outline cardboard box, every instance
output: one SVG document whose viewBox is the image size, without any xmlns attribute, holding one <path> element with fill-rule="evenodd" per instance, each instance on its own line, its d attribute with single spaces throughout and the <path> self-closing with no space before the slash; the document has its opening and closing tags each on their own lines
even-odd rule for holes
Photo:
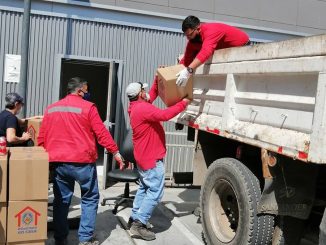
<svg viewBox="0 0 326 245">
<path fill-rule="evenodd" d="M 0 202 L 6 202 L 7 200 L 7 175 L 8 159 L 8 155 L 4 156 L 0 156 Z"/>
<path fill-rule="evenodd" d="M 47 209 L 48 203 L 46 199 L 41 201 L 9 201 L 8 205 L 7 228 L 7 243 L 14 242 L 26 242 L 23 244 L 34 244 L 32 243 L 25 243 L 28 241 L 35 241 L 47 239 Z"/>
<path fill-rule="evenodd" d="M 49 171 L 49 167 L 48 154 L 45 152 L 14 152 L 10 154 L 9 165 L 9 200 L 12 201 L 35 200 L 41 200 L 48 199 L 48 191 Z"/>
<path fill-rule="evenodd" d="M 0 244 L 4 244 L 6 241 L 6 227 L 7 221 L 6 223 L 7 215 L 7 203 L 3 202 L 5 203 L 0 203 Z"/>
<path fill-rule="evenodd" d="M 39 134 L 39 132 L 41 125 L 43 119 L 29 119 L 27 125 L 27 132 L 29 132 L 30 133 L 32 137 L 31 138 L 34 144 L 34 146 L 37 146 L 37 138 Z"/>
<path fill-rule="evenodd" d="M 187 83 L 186 87 L 181 87 L 176 85 L 176 78 L 177 80 L 176 74 L 180 71 L 185 68 L 183 65 L 174 65 L 176 66 L 171 66 L 163 68 L 159 68 L 157 71 L 158 75 L 158 85 L 159 95 L 162 100 L 167 106 L 171 106 L 175 104 L 182 99 L 186 97 L 190 99 L 192 99 L 193 95 L 193 83 L 192 78 L 191 76 Z"/>
<path fill-rule="evenodd" d="M 40 240 L 36 241 L 29 241 L 25 242 L 27 241 L 23 242 L 10 242 L 6 244 L 9 245 L 45 245 L 45 240 Z"/>
<path fill-rule="evenodd" d="M 9 152 L 12 153 L 18 152 L 22 153 L 27 152 L 27 153 L 34 152 L 45 152 L 45 149 L 43 147 L 39 146 L 34 146 L 32 147 L 9 147 Z"/>
</svg>

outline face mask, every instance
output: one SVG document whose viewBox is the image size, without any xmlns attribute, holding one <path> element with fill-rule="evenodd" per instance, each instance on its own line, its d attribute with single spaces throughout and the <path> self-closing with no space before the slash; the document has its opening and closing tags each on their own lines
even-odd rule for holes
<svg viewBox="0 0 326 245">
<path fill-rule="evenodd" d="M 202 43 L 202 40 L 200 34 L 197 34 L 193 39 L 189 40 L 190 42 L 195 43 Z"/>
<path fill-rule="evenodd" d="M 150 99 L 150 95 L 147 93 L 143 93 L 143 94 L 142 98 L 146 101 L 149 101 Z"/>
<path fill-rule="evenodd" d="M 90 101 L 91 97 L 91 96 L 90 92 L 86 92 L 88 93 L 84 93 L 83 99 L 87 101 Z"/>
</svg>

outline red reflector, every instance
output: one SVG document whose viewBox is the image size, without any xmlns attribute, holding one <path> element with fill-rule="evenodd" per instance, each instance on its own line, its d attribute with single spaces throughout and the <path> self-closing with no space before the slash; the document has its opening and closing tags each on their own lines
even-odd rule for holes
<svg viewBox="0 0 326 245">
<path fill-rule="evenodd" d="M 298 157 L 302 159 L 307 159 L 308 158 L 308 154 L 304 152 L 299 151 Z"/>
</svg>

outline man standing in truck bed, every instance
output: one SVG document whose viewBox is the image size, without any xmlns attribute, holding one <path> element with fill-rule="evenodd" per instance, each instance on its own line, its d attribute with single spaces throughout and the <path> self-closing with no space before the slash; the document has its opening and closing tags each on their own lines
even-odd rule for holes
<svg viewBox="0 0 326 245">
<path fill-rule="evenodd" d="M 177 74 L 178 78 L 176 82 L 178 86 L 185 86 L 189 78 L 197 67 L 206 62 L 207 59 L 213 54 L 215 50 L 232 47 L 243 46 L 250 43 L 249 37 L 246 33 L 239 29 L 222 23 L 201 23 L 197 17 L 193 16 L 189 16 L 182 22 L 182 30 L 187 38 L 188 41 L 184 55 L 180 63 L 187 67 Z"/>
</svg>

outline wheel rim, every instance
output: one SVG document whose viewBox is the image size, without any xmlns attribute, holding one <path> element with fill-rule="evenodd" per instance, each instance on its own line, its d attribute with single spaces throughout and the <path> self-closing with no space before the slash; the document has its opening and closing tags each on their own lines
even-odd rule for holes
<svg viewBox="0 0 326 245">
<path fill-rule="evenodd" d="M 215 184 L 210 194 L 209 203 L 209 218 L 212 225 L 213 230 L 217 238 L 222 242 L 226 243 L 230 242 L 234 239 L 238 225 L 239 217 L 239 209 L 236 195 L 232 186 L 227 180 L 219 179 Z"/>
</svg>

